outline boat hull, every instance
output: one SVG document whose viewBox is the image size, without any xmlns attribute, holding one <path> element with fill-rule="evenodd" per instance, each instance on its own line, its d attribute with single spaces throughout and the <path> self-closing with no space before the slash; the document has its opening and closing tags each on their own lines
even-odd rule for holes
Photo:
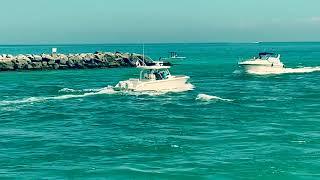
<svg viewBox="0 0 320 180">
<path fill-rule="evenodd" d="M 140 91 L 167 91 L 179 89 L 183 89 L 187 86 L 187 82 L 189 78 L 188 76 L 181 76 L 177 77 L 174 77 L 162 80 L 139 81 L 135 80 L 131 80 L 120 82 L 115 88 L 115 90 L 121 90 Z"/>
<path fill-rule="evenodd" d="M 252 73 L 269 73 L 281 71 L 285 68 L 283 66 L 267 65 L 257 65 L 247 64 L 243 64 L 240 66 L 244 68 L 243 69 L 247 72 Z"/>
</svg>

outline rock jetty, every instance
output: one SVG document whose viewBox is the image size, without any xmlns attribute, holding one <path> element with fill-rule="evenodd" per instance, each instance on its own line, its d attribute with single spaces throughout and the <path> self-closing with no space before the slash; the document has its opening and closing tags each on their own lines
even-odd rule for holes
<svg viewBox="0 0 320 180">
<path fill-rule="evenodd" d="M 0 71 L 30 70 L 47 70 L 70 69 L 81 69 L 104 68 L 130 67 L 135 67 L 140 64 L 143 64 L 144 61 L 146 65 L 152 65 L 153 61 L 148 57 L 143 58 L 143 55 L 131 53 L 122 53 L 118 52 L 114 53 L 108 52 L 97 52 L 93 53 L 69 54 L 43 54 L 39 55 L 33 54 L 28 54 L 24 55 L 22 54 L 15 56 L 8 54 L 4 54 L 0 55 Z M 170 63 L 166 63 L 167 65 Z"/>
</svg>

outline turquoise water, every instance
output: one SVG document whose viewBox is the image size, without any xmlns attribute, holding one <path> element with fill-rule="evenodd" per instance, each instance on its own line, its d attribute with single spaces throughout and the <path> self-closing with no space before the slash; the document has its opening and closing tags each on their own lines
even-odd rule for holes
<svg viewBox="0 0 320 180">
<path fill-rule="evenodd" d="M 116 69 L 74 70 L 33 72 L 0 72 L 0 112 L 1 116 L 0 137 L 0 174 L 1 178 L 53 179 L 78 178 L 105 179 L 269 179 L 320 179 L 320 72 L 304 73 L 294 73 L 259 76 L 242 73 L 237 66 L 238 58 L 248 58 L 261 51 L 275 51 L 282 55 L 282 61 L 289 67 L 311 67 L 320 66 L 320 43 L 282 43 L 236 44 L 146 44 L 146 53 L 155 59 L 166 55 L 170 51 L 177 51 L 189 59 L 173 62 L 177 64 L 172 68 L 172 74 L 185 74 L 191 77 L 190 82 L 195 86 L 195 90 L 178 93 L 115 93 L 109 86 L 114 86 L 118 81 L 127 79 L 138 74 L 137 69 Z M 60 52 L 67 53 L 103 51 L 142 52 L 141 45 L 129 45 L 71 45 L 57 46 Z M 49 53 L 52 46 L 0 46 L 0 53 Z M 201 94 L 206 94 L 205 98 L 197 99 Z"/>
</svg>

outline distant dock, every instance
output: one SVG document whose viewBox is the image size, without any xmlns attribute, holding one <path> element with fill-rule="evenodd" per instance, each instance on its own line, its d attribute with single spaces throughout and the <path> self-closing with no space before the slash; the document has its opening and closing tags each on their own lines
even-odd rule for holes
<svg viewBox="0 0 320 180">
<path fill-rule="evenodd" d="M 49 54 L 39 54 L 41 55 L 33 54 L 22 54 L 14 56 L 9 54 L 0 54 L 0 71 L 8 71 L 31 70 L 48 70 L 71 69 L 82 69 L 105 68 L 130 67 L 135 67 L 140 64 L 144 63 L 148 65 L 148 64 L 152 63 L 152 59 L 151 59 L 140 54 L 130 53 L 122 53 L 118 52 L 114 53 L 108 52 L 97 52 L 93 53 L 67 54 L 59 54 L 55 53 Z"/>
</svg>

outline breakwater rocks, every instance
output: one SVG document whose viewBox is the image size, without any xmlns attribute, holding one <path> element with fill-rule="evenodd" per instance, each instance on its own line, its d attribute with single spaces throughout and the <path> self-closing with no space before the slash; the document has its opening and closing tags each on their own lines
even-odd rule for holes
<svg viewBox="0 0 320 180">
<path fill-rule="evenodd" d="M 130 53 L 123 53 L 115 52 L 117 53 L 103 52 L 96 52 L 94 53 L 68 54 L 45 54 L 37 55 L 33 54 L 19 55 L 16 56 L 4 54 L 0 55 L 0 71 L 30 70 L 42 70 L 65 69 L 81 69 L 104 68 L 129 67 L 135 67 L 144 63 L 147 65 L 153 65 L 153 60 L 147 57 L 143 58 L 143 55 Z M 165 63 L 168 65 L 171 63 Z"/>
</svg>

